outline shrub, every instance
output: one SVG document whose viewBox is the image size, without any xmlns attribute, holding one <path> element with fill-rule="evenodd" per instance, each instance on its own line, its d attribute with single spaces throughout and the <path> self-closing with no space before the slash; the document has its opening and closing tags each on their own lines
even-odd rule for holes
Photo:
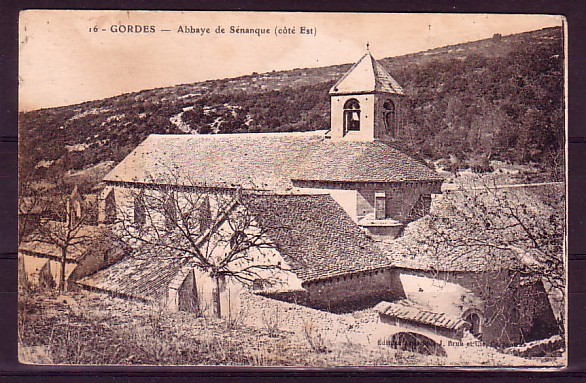
<svg viewBox="0 0 586 383">
<path fill-rule="evenodd" d="M 318 353 L 322 353 L 331 352 L 330 347 L 329 348 L 326 341 L 320 332 L 314 326 L 313 322 L 309 321 L 303 321 L 303 334 L 308 343 L 312 350 Z"/>
</svg>

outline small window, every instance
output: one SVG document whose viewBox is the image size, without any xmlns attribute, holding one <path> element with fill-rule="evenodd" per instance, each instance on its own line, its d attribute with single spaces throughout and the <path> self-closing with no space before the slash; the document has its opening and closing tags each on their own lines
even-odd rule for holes
<svg viewBox="0 0 586 383">
<path fill-rule="evenodd" d="M 167 230 L 172 230 L 176 227 L 177 219 L 177 211 L 175 202 L 176 202 L 175 195 L 171 194 L 166 198 L 164 206 L 165 226 Z"/>
<path fill-rule="evenodd" d="M 136 198 L 134 202 L 134 222 L 136 226 L 141 227 L 146 223 L 146 206 L 143 192 L 141 192 Z"/>
<path fill-rule="evenodd" d="M 116 206 L 114 189 L 111 189 L 104 199 L 104 223 L 114 223 L 116 219 Z"/>
<path fill-rule="evenodd" d="M 360 131 L 360 105 L 357 99 L 349 99 L 344 105 L 344 135 L 349 131 Z"/>
<path fill-rule="evenodd" d="M 376 192 L 375 195 L 375 219 L 380 220 L 386 219 L 386 196 L 385 192 Z"/>
<path fill-rule="evenodd" d="M 383 103 L 384 115 L 385 126 L 387 131 L 392 137 L 396 137 L 396 118 L 395 105 L 393 101 L 388 99 Z"/>
<path fill-rule="evenodd" d="M 235 231 L 230 239 L 230 246 L 232 250 L 239 248 L 245 247 L 246 235 L 244 232 L 240 231 Z"/>
<path fill-rule="evenodd" d="M 211 227 L 212 223 L 212 219 L 210 202 L 209 197 L 205 196 L 199 207 L 199 228 L 202 233 L 206 230 Z"/>
</svg>

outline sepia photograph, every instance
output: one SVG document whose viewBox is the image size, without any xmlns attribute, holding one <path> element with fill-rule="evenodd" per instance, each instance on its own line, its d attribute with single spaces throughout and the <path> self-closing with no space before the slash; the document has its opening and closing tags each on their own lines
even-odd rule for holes
<svg viewBox="0 0 586 383">
<path fill-rule="evenodd" d="M 557 369 L 567 366 L 567 22 L 562 15 L 490 14 L 25 10 L 19 16 L 18 239 L 18 355 L 20 363 L 31 365 L 150 366 L 342 367 L 447 367 Z"/>
</svg>

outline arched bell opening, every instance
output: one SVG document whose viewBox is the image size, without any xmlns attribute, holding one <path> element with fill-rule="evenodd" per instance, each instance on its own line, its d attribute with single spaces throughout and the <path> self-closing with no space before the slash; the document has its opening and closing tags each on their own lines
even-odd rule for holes
<svg viewBox="0 0 586 383">
<path fill-rule="evenodd" d="M 344 136 L 350 131 L 360 131 L 360 104 L 358 100 L 354 99 L 350 99 L 344 103 Z"/>
<path fill-rule="evenodd" d="M 390 99 L 386 99 L 383 104 L 384 116 L 384 121 L 387 132 L 392 138 L 395 138 L 397 133 L 396 110 L 395 103 Z"/>
</svg>

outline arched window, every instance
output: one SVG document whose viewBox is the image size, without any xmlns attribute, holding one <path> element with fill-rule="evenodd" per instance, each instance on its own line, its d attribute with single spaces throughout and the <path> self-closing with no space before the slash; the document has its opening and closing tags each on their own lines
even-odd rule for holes
<svg viewBox="0 0 586 383">
<path fill-rule="evenodd" d="M 134 222 L 136 226 L 141 227 L 146 223 L 146 205 L 144 197 L 144 192 L 140 191 L 142 192 L 135 198 L 134 203 Z"/>
<path fill-rule="evenodd" d="M 470 331 L 476 338 L 482 339 L 482 329 L 483 323 L 482 314 L 479 310 L 475 309 L 471 309 L 466 311 L 463 315 L 463 319 L 470 324 Z"/>
<path fill-rule="evenodd" d="M 395 105 L 393 101 L 388 99 L 383 103 L 384 115 L 385 126 L 387 131 L 392 137 L 396 137 L 396 116 Z"/>
<path fill-rule="evenodd" d="M 344 105 L 344 135 L 349 131 L 360 131 L 360 105 L 357 99 L 349 99 Z"/>
</svg>

